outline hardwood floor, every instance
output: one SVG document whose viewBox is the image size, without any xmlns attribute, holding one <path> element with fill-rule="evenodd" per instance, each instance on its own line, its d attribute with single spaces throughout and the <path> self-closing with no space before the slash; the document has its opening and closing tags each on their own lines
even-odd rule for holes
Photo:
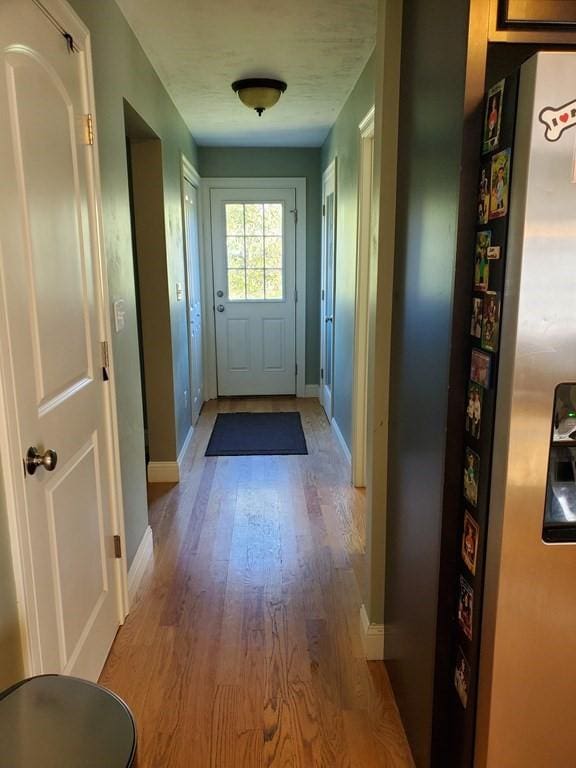
<svg viewBox="0 0 576 768">
<path fill-rule="evenodd" d="M 383 663 L 364 661 L 359 626 L 360 601 L 354 569 L 362 571 L 363 495 L 349 486 L 349 470 L 317 400 L 263 399 L 212 401 L 205 406 L 185 462 L 185 477 L 178 486 L 156 485 L 150 487 L 150 514 L 156 552 L 126 623 L 119 632 L 100 681 L 123 697 L 134 711 L 138 728 L 138 768 L 399 768 L 413 765 Z M 297 410 L 301 412 L 309 456 L 291 456 L 204 458 L 204 451 L 218 410 Z"/>
</svg>

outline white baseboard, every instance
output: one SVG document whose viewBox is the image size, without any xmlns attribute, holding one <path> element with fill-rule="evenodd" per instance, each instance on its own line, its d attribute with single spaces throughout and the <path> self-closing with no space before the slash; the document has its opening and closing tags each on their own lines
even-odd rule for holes
<svg viewBox="0 0 576 768">
<path fill-rule="evenodd" d="M 360 610 L 360 618 L 362 638 L 366 659 L 370 661 L 384 660 L 384 624 L 371 624 L 368 617 L 366 609 L 363 603 Z"/>
<path fill-rule="evenodd" d="M 187 450 L 193 437 L 194 433 L 194 427 L 191 426 L 185 439 L 179 454 L 177 461 L 179 468 L 181 468 Z"/>
<path fill-rule="evenodd" d="M 131 606 L 141 581 L 147 565 L 149 561 L 153 556 L 153 543 L 152 528 L 148 526 L 143 536 L 133 560 L 128 572 L 128 590 L 129 606 Z"/>
<path fill-rule="evenodd" d="M 163 462 L 154 462 L 152 461 L 148 463 L 147 472 L 148 482 L 153 483 L 160 483 L 164 482 L 169 483 L 178 483 L 180 479 L 179 465 L 177 461 Z"/>
<path fill-rule="evenodd" d="M 320 390 L 319 385 L 305 385 L 305 391 L 304 398 L 319 398 Z"/>
<path fill-rule="evenodd" d="M 344 439 L 336 420 L 332 417 L 331 425 L 334 432 L 349 464 L 351 465 L 351 454 L 349 449 Z"/>
<path fill-rule="evenodd" d="M 180 482 L 181 474 L 181 469 L 185 455 L 194 434 L 194 428 L 190 427 L 181 449 L 178 457 L 176 461 L 152 461 L 148 463 L 147 470 L 147 478 L 149 483 L 176 483 Z"/>
</svg>

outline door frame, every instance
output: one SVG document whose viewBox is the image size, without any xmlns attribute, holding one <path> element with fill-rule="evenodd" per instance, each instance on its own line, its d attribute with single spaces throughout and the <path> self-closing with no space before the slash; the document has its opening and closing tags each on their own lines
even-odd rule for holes
<svg viewBox="0 0 576 768">
<path fill-rule="evenodd" d="M 313 390 L 316 397 L 316 387 L 306 387 L 306 191 L 306 177 L 258 177 L 218 178 L 208 177 L 201 179 L 201 212 L 203 236 L 202 260 L 203 270 L 203 320 L 204 330 L 203 337 L 205 372 L 204 377 L 204 396 L 206 400 L 218 398 L 217 380 L 216 345 L 213 264 L 213 251 L 210 200 L 211 190 L 240 188 L 259 189 L 276 189 L 285 187 L 296 190 L 296 232 L 295 243 L 296 297 L 295 329 L 296 335 L 296 397 L 307 397 L 309 392 Z"/>
<path fill-rule="evenodd" d="M 189 372 L 188 378 L 189 382 L 189 397 L 192 398 L 192 372 L 190 327 L 189 264 L 188 244 L 186 234 L 186 228 L 184 198 L 185 180 L 197 189 L 198 209 L 198 247 L 199 251 L 202 312 L 202 325 L 204 321 L 204 286 L 203 225 L 203 218 L 201 192 L 201 179 L 198 172 L 187 156 L 181 153 L 181 199 L 183 234 L 184 265 L 185 279 L 186 310 Z M 203 327 L 201 336 L 202 348 L 202 356 L 203 378 L 205 378 L 205 333 Z M 195 425 L 191 424 L 188 436 L 185 441 L 186 446 L 193 433 Z M 206 398 L 205 381 L 203 381 L 203 398 Z"/>
<path fill-rule="evenodd" d="M 86 97 L 93 122 L 94 140 L 92 156 L 93 160 L 88 179 L 88 187 L 96 220 L 93 232 L 93 254 L 98 278 L 95 292 L 98 306 L 98 321 L 101 340 L 108 345 L 109 380 L 103 391 L 106 427 L 106 450 L 110 483 L 110 509 L 114 534 L 120 536 L 122 544 L 122 556 L 115 559 L 115 576 L 118 589 L 118 623 L 123 624 L 129 608 L 126 544 L 120 465 L 120 451 L 111 323 L 106 261 L 103 254 L 101 187 L 98 150 L 98 137 L 93 80 L 90 32 L 65 0 L 41 0 L 41 4 L 52 18 L 71 34 L 78 51 L 75 55 L 85 56 L 86 83 Z M 27 678 L 41 672 L 40 651 L 40 630 L 37 617 L 30 543 L 26 522 L 26 506 L 19 441 L 15 382 L 11 372 L 10 337 L 8 331 L 4 273 L 0 270 L 0 458 L 5 469 L 2 476 L 7 515 L 24 673 Z"/>
<path fill-rule="evenodd" d="M 355 317 L 352 417 L 352 482 L 355 487 L 366 487 L 367 394 L 367 377 L 369 338 L 370 243 L 371 236 L 372 194 L 374 139 L 374 121 L 375 109 L 373 105 L 359 125 L 360 143 L 358 189 L 357 242 Z"/>
<path fill-rule="evenodd" d="M 336 287 L 337 213 L 337 156 L 330 163 L 325 169 L 322 176 L 322 206 L 321 271 L 320 322 L 320 372 L 319 399 L 331 424 L 334 412 L 334 361 L 335 339 L 335 309 Z M 326 410 L 324 402 L 324 383 L 325 375 L 322 374 L 325 357 L 326 336 L 325 331 L 324 306 L 328 288 L 326 284 L 326 270 L 327 258 L 326 247 L 327 243 L 325 207 L 327 196 L 331 191 L 334 196 L 334 201 L 332 242 L 333 246 L 332 283 L 330 287 L 332 294 L 332 335 L 331 374 L 330 379 L 331 385 L 329 414 Z"/>
</svg>

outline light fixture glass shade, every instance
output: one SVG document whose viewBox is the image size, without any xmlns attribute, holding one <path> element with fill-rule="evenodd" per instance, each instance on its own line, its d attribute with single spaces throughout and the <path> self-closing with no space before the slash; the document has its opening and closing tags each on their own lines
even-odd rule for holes
<svg viewBox="0 0 576 768">
<path fill-rule="evenodd" d="M 276 105 L 281 95 L 287 88 L 286 83 L 281 81 L 261 78 L 252 78 L 234 82 L 231 87 L 238 95 L 243 104 L 248 107 L 256 110 L 260 116 L 264 110 Z"/>
</svg>

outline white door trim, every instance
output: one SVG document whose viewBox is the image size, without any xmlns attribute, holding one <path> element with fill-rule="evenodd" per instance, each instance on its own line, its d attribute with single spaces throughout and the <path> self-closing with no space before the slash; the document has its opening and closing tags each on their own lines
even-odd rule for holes
<svg viewBox="0 0 576 768">
<path fill-rule="evenodd" d="M 4 275 L 0 274 L 0 421 L 0 460 L 4 469 L 2 478 L 4 486 L 22 651 L 24 674 L 27 678 L 41 671 L 40 654 L 40 634 L 35 606 L 31 552 L 26 520 L 21 458 L 19 446 L 15 383 L 10 372 L 11 344 L 8 329 L 4 289 L 5 284 Z M 118 623 L 123 623 L 129 608 L 124 515 L 120 467 L 120 456 L 112 336 L 106 262 L 103 253 L 101 190 L 98 151 L 98 138 L 93 80 L 91 44 L 89 31 L 65 0 L 42 0 L 42 5 L 72 36 L 79 51 L 76 55 L 85 55 L 87 99 L 93 119 L 94 136 L 93 157 L 89 187 L 97 220 L 94 232 L 94 258 L 98 268 L 99 282 L 97 286 L 99 331 L 102 340 L 108 342 L 110 379 L 103 392 L 106 414 L 106 433 L 110 483 L 110 499 L 113 531 L 122 539 L 122 557 L 115 560 L 115 568 L 118 587 Z"/>
<path fill-rule="evenodd" d="M 320 312 L 320 363 L 321 367 L 320 386 L 320 401 L 331 423 L 334 411 L 334 367 L 335 325 L 336 270 L 337 206 L 337 160 L 336 156 L 323 172 L 322 179 L 322 227 L 321 250 L 321 291 Z M 325 358 L 326 335 L 325 330 L 326 326 L 324 317 L 325 313 L 324 308 L 329 289 L 332 293 L 332 332 L 331 336 L 332 344 L 330 380 L 330 403 L 326 412 L 324 381 L 326 377 L 326 371 L 322 374 Z M 326 251 L 327 245 L 325 208 L 327 197 L 332 192 L 334 196 L 333 227 L 332 239 L 333 247 L 332 286 L 326 286 Z"/>
<path fill-rule="evenodd" d="M 200 276 L 201 286 L 204 287 L 204 265 L 203 246 L 204 242 L 203 233 L 203 218 L 201 192 L 201 179 L 195 167 L 185 155 L 181 152 L 181 199 L 184 248 L 184 255 L 186 295 L 186 312 L 188 347 L 188 355 L 190 356 L 191 347 L 190 340 L 190 310 L 189 287 L 189 260 L 187 250 L 187 243 L 185 227 L 184 192 L 184 183 L 186 179 L 197 190 L 198 206 L 198 242 L 200 265 Z M 205 333 L 202 332 L 202 367 L 204 372 L 206 362 L 205 345 L 204 341 Z M 202 298 L 202 320 L 204 320 L 204 290 L 201 288 Z M 189 358 L 189 379 L 190 379 L 191 363 Z M 191 384 L 190 380 L 189 392 L 192 398 Z M 195 430 L 192 424 L 191 431 Z M 204 398 L 206 397 L 204 389 Z"/>
<path fill-rule="evenodd" d="M 369 340 L 368 333 L 370 258 L 371 214 L 373 167 L 374 119 L 374 107 L 372 107 L 359 125 L 360 142 L 358 189 L 357 238 L 356 279 L 353 385 L 352 416 L 352 484 L 357 487 L 364 487 L 366 483 L 367 377 Z"/>
<path fill-rule="evenodd" d="M 201 178 L 201 212 L 204 248 L 201 256 L 203 268 L 203 307 L 205 382 L 205 399 L 213 399 L 217 397 L 216 340 L 214 310 L 213 257 L 210 204 L 210 194 L 213 189 L 248 188 L 254 189 L 279 188 L 285 187 L 295 189 L 297 214 L 296 227 L 296 289 L 297 293 L 296 314 L 296 393 L 298 397 L 306 397 L 306 360 L 305 356 L 306 334 L 306 178 L 279 177 L 251 178 L 241 177 L 237 178 Z"/>
</svg>

